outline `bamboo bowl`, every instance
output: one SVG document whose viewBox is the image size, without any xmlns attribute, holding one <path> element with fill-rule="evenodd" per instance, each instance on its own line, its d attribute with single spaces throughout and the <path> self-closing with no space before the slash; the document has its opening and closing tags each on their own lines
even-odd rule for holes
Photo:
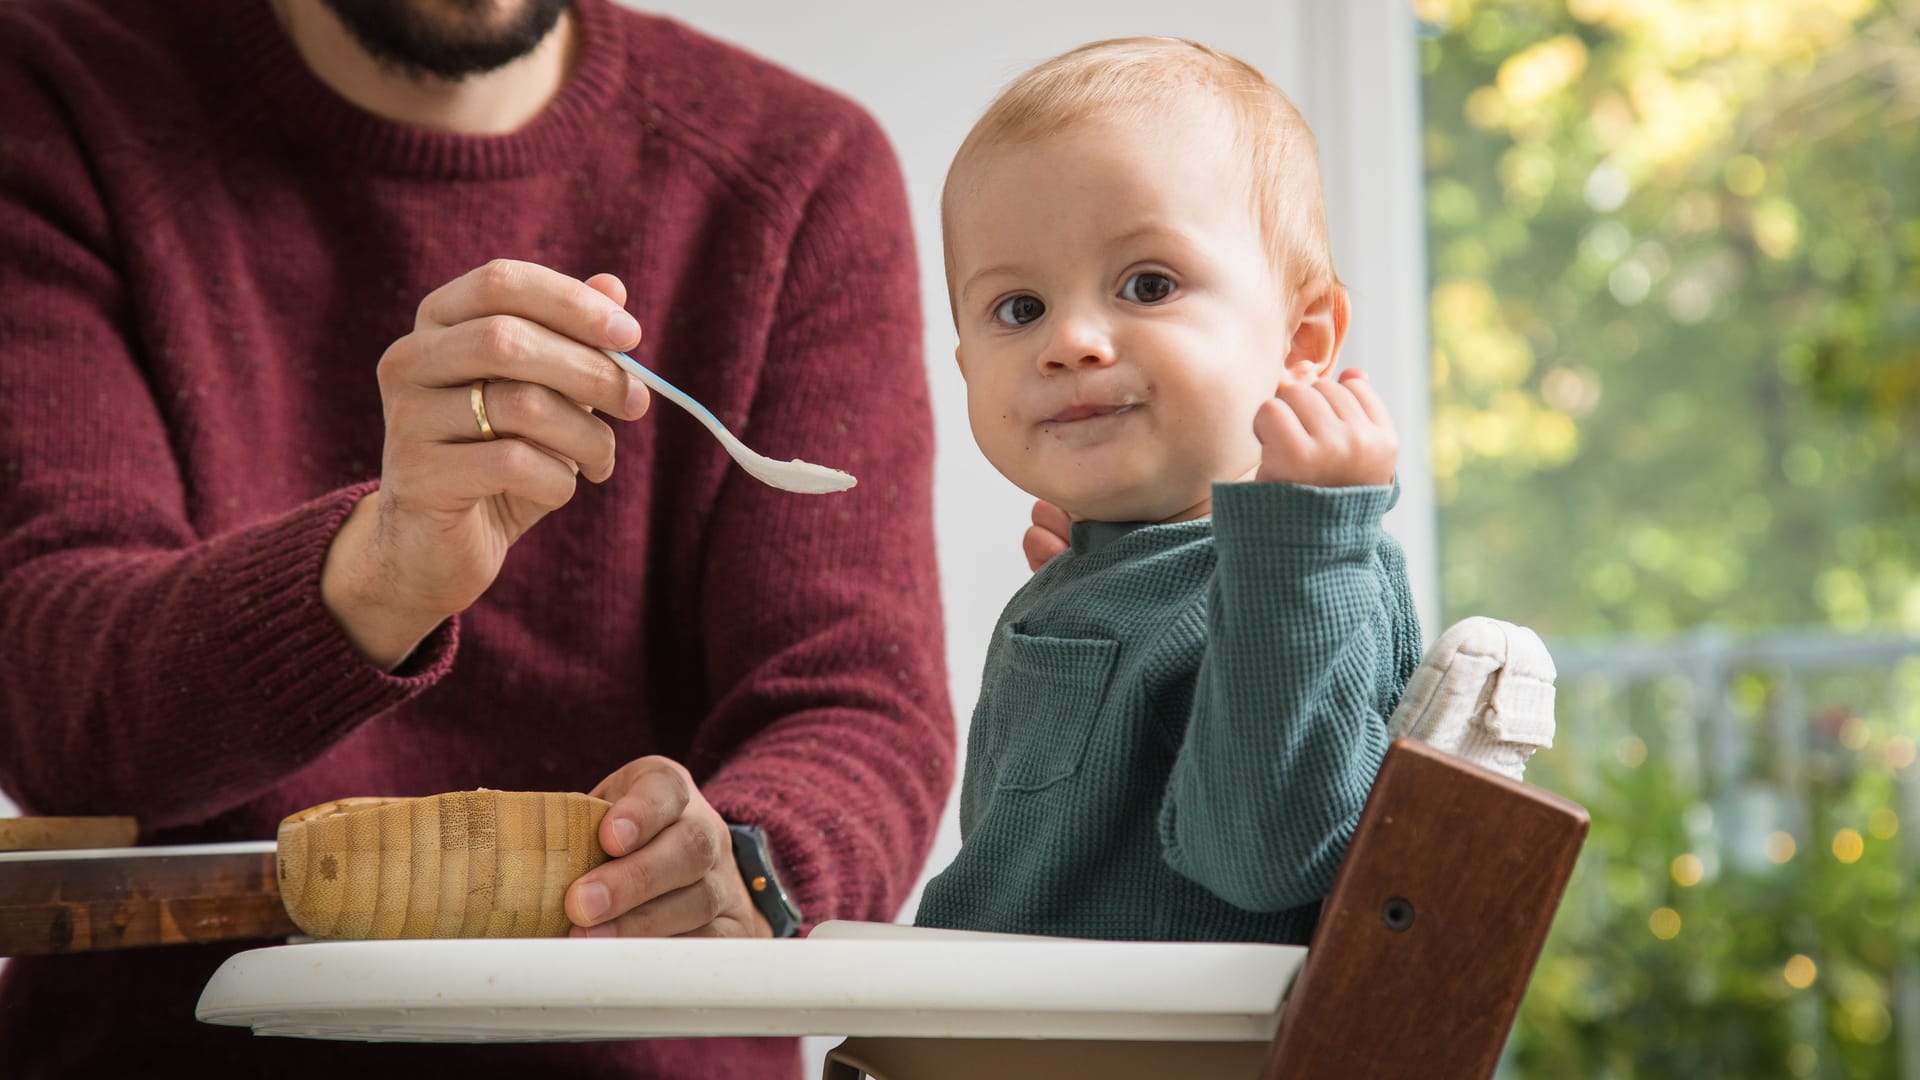
<svg viewBox="0 0 1920 1080">
<path fill-rule="evenodd" d="M 281 821 L 277 839 L 277 875 L 285 909 L 299 929 L 317 939 L 364 939 L 565 936 L 571 924 L 562 904 L 567 887 L 581 874 L 608 859 L 597 840 L 598 827 L 610 803 L 581 793 L 511 792 L 482 789 L 415 798 L 350 797 L 301 810 Z"/>
</svg>

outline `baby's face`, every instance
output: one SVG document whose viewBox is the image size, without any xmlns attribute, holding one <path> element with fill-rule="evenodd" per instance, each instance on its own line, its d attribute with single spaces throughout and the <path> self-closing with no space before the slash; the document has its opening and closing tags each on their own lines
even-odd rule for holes
<svg viewBox="0 0 1920 1080">
<path fill-rule="evenodd" d="M 1209 513 L 1211 483 L 1250 476 L 1260 457 L 1251 424 L 1257 408 L 1284 380 L 1294 304 L 1274 271 L 1254 216 L 1228 116 L 1204 102 L 1145 131 L 1113 119 L 1097 118 L 1035 141 L 991 148 L 955 176 L 946 210 L 961 371 L 966 381 L 972 431 L 990 462 L 1023 490 L 1065 508 L 1076 519 L 1171 522 Z"/>
</svg>

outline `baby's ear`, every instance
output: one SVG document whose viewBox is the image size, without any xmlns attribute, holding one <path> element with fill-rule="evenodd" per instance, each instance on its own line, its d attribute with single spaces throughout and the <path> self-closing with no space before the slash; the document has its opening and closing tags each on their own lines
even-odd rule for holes
<svg viewBox="0 0 1920 1080">
<path fill-rule="evenodd" d="M 1330 281 L 1303 291 L 1300 308 L 1289 345 L 1285 368 L 1290 379 L 1310 383 L 1327 376 L 1334 368 L 1349 325 L 1350 307 L 1346 290 L 1337 282 Z"/>
</svg>

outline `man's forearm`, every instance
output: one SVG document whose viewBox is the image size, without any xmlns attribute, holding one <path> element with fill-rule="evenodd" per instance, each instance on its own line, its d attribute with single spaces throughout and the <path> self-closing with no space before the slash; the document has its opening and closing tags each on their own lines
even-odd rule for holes
<svg viewBox="0 0 1920 1080">
<path fill-rule="evenodd" d="M 3 568 L 0 581 L 0 703 L 8 749 L 0 757 L 0 783 L 38 812 L 78 814 L 137 811 L 147 829 L 203 819 L 235 804 L 250 786 L 298 768 L 359 722 L 419 693 L 451 662 L 451 645 L 421 679 L 394 679 L 357 657 L 319 601 L 314 588 L 326 539 L 344 518 L 352 492 L 342 490 L 241 530 L 156 552 L 151 522 L 122 521 L 125 545 L 109 549 L 98 542 L 114 525 L 70 507 L 60 528 L 94 541 Z"/>
</svg>

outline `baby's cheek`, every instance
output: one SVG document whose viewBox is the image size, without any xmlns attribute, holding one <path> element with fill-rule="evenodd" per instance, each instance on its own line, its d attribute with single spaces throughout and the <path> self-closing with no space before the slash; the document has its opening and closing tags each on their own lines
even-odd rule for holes
<svg viewBox="0 0 1920 1080">
<path fill-rule="evenodd" d="M 1248 471 L 1257 467 L 1261 459 L 1262 446 L 1254 432 L 1254 419 L 1258 406 L 1241 411 L 1223 412 L 1216 416 L 1208 433 L 1209 437 L 1203 452 L 1206 456 L 1206 472 L 1210 480 L 1231 481 L 1241 479 Z"/>
</svg>

